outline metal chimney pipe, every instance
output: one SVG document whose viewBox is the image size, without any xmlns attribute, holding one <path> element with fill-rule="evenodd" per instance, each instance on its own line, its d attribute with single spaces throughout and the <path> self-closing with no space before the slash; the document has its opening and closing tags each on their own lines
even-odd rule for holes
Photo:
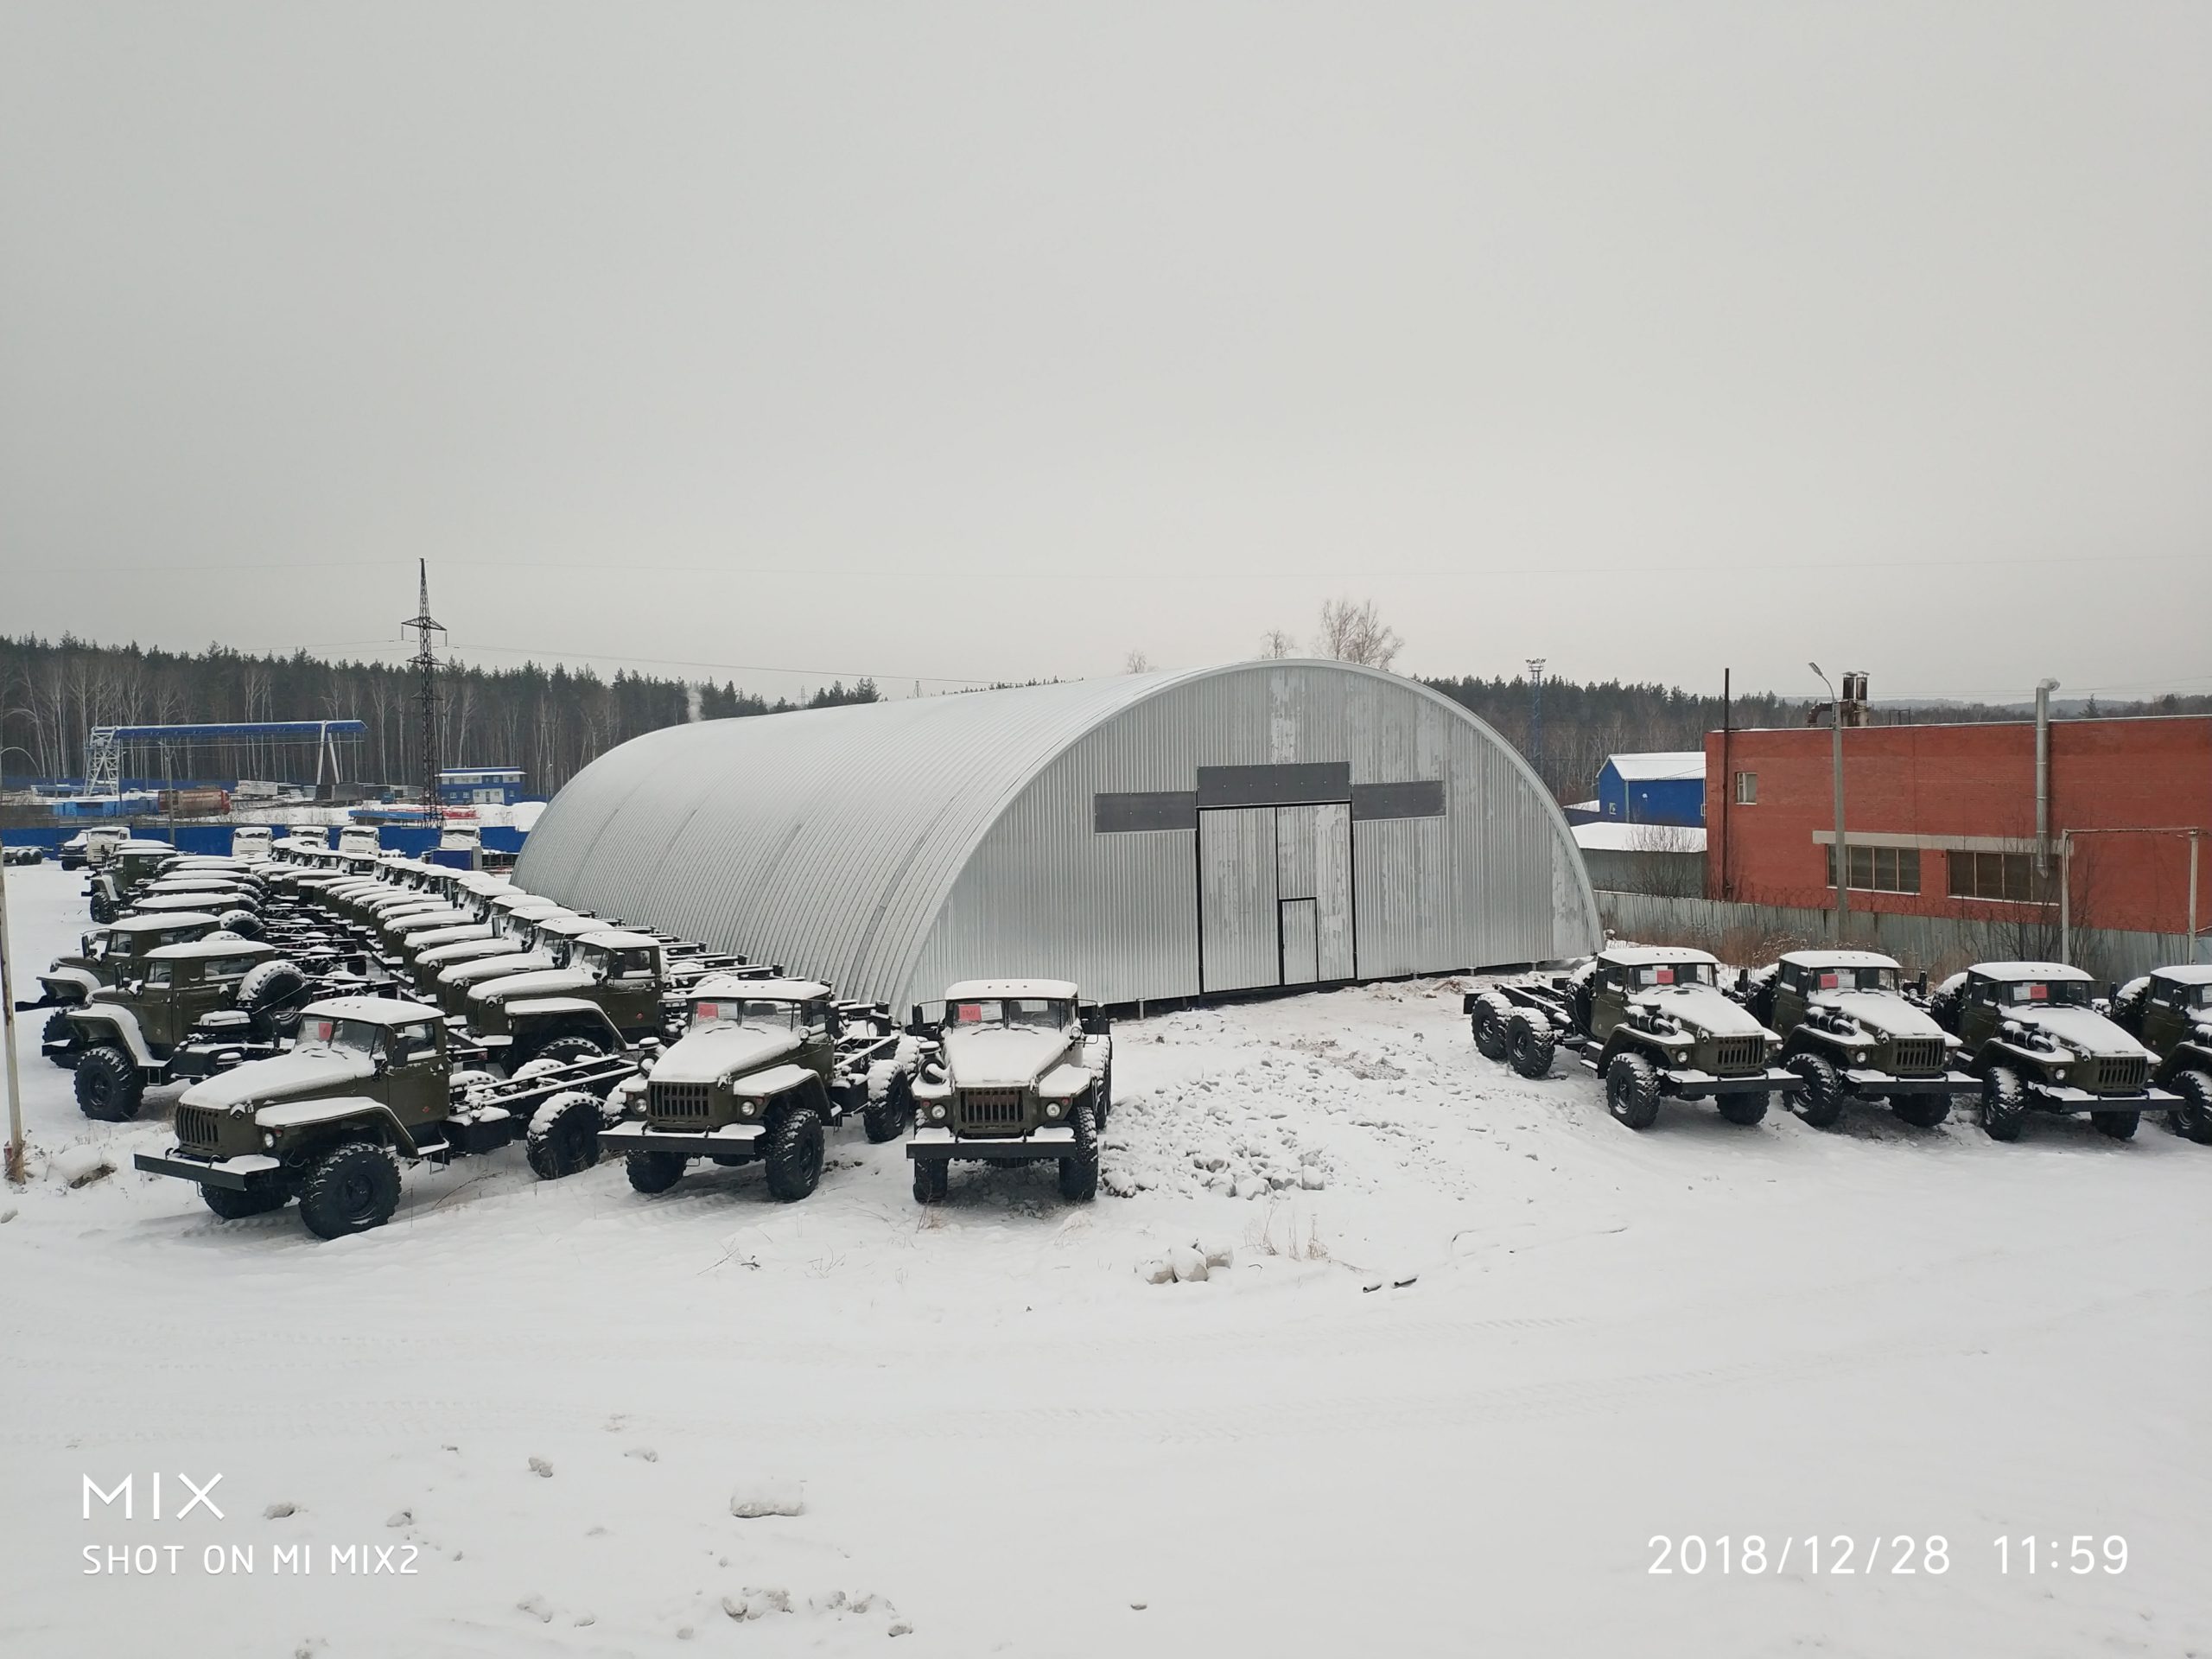
<svg viewBox="0 0 2212 1659">
<path fill-rule="evenodd" d="M 2036 867 L 2038 878 L 2048 878 L 2050 861 L 2050 695 L 2060 684 L 2054 677 L 2040 680 L 2036 690 L 2035 779 L 2036 842 Z"/>
</svg>

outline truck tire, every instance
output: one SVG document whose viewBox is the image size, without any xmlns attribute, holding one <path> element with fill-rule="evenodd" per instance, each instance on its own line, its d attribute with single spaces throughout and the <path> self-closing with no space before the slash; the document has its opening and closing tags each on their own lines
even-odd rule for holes
<svg viewBox="0 0 2212 1659">
<path fill-rule="evenodd" d="M 1890 1102 L 1891 1109 L 1900 1121 L 1913 1128 L 1935 1128 L 1948 1120 L 1951 1108 L 1950 1096 L 1939 1092 L 1926 1094 L 1902 1094 L 1891 1096 Z"/>
<path fill-rule="evenodd" d="M 288 1194 L 281 1188 L 249 1192 L 225 1188 L 202 1184 L 199 1191 L 207 1209 L 221 1220 L 234 1220 L 269 1212 L 282 1208 L 288 1200 Z"/>
<path fill-rule="evenodd" d="M 569 1090 L 556 1094 L 541 1104 L 531 1117 L 526 1134 L 526 1160 L 530 1168 L 541 1179 L 560 1179 L 594 1167 L 599 1160 L 598 1133 L 604 1123 L 603 1108 L 598 1098 L 586 1090 Z"/>
<path fill-rule="evenodd" d="M 821 1114 L 815 1106 L 802 1102 L 789 1104 L 770 1119 L 764 1154 L 767 1186 L 772 1198 L 785 1203 L 804 1199 L 817 1187 L 823 1161 L 824 1135 Z"/>
<path fill-rule="evenodd" d="M 1470 1015 L 1471 1030 L 1475 1046 L 1483 1058 L 1497 1062 L 1505 1061 L 1508 1052 L 1505 1025 L 1512 1007 L 1495 992 L 1484 992 L 1478 995 Z"/>
<path fill-rule="evenodd" d="M 1507 1058 L 1513 1071 L 1525 1078 L 1538 1079 L 1548 1077 L 1555 1052 L 1555 1039 L 1548 1022 L 1540 1026 L 1535 1017 L 1524 1010 L 1516 1010 L 1506 1028 Z"/>
<path fill-rule="evenodd" d="M 96 924 L 105 925 L 111 924 L 117 918 L 117 906 L 104 895 L 97 894 L 92 897 L 91 903 L 91 918 Z"/>
<path fill-rule="evenodd" d="M 1640 1055 L 1625 1052 L 1617 1054 L 1607 1066 L 1605 1076 L 1608 1109 L 1617 1120 L 1635 1131 L 1648 1128 L 1656 1119 L 1660 1097 L 1659 1082 L 1655 1068 Z"/>
<path fill-rule="evenodd" d="M 531 1052 L 531 1061 L 549 1060 L 563 1065 L 603 1058 L 609 1051 L 602 1040 L 580 1033 L 552 1037 Z"/>
<path fill-rule="evenodd" d="M 78 1065 L 81 1053 L 66 1011 L 58 1009 L 50 1014 L 42 1029 L 41 1045 L 67 1041 L 70 1046 L 48 1054 L 54 1064 L 65 1069 L 73 1069 Z"/>
<path fill-rule="evenodd" d="M 263 926 L 257 916 L 252 912 L 242 909 L 234 909 L 222 913 L 219 918 L 220 926 L 245 939 L 254 940 L 262 937 Z"/>
<path fill-rule="evenodd" d="M 626 1156 L 627 1179 L 633 1190 L 644 1194 L 657 1194 L 671 1189 L 683 1175 L 687 1160 L 678 1154 L 657 1150 L 633 1150 Z"/>
<path fill-rule="evenodd" d="M 278 1036 L 281 1016 L 305 997 L 309 982 L 304 971 L 289 960 L 276 959 L 256 964 L 240 982 L 236 995 L 236 1005 L 249 1014 L 255 1033 L 267 1040 Z"/>
<path fill-rule="evenodd" d="M 942 1203 L 949 1194 L 950 1160 L 915 1160 L 913 1163 L 912 1188 L 916 1201 L 925 1205 Z"/>
<path fill-rule="evenodd" d="M 535 1058 L 517 1067 L 509 1081 L 524 1082 L 561 1069 L 564 1062 L 555 1058 Z"/>
<path fill-rule="evenodd" d="M 1094 1200 L 1097 1190 L 1099 1169 L 1099 1145 L 1095 1103 L 1087 1095 L 1077 1101 L 1070 1118 L 1077 1147 L 1074 1154 L 1058 1160 L 1058 1187 L 1062 1198 L 1069 1202 L 1085 1203 Z"/>
<path fill-rule="evenodd" d="M 1770 1095 L 1766 1091 L 1722 1094 L 1716 1097 L 1716 1108 L 1726 1121 L 1741 1126 L 1753 1126 L 1764 1121 L 1769 1109 Z"/>
<path fill-rule="evenodd" d="M 2004 1143 L 2018 1141 L 2027 1113 L 2025 1090 L 2019 1075 L 2009 1066 L 1993 1065 L 1985 1072 L 1980 1112 L 1980 1126 L 1992 1139 Z"/>
<path fill-rule="evenodd" d="M 912 1079 L 903 1071 L 893 1074 L 881 1099 L 868 1101 L 861 1114 L 865 1137 L 872 1143 L 887 1143 L 905 1133 L 912 1114 Z"/>
<path fill-rule="evenodd" d="M 84 1116 L 99 1121 L 123 1122 L 137 1117 L 143 1097 L 143 1078 L 135 1061 L 121 1046 L 110 1043 L 86 1049 L 75 1068 L 74 1093 Z"/>
<path fill-rule="evenodd" d="M 2190 1069 L 2176 1073 L 2170 1084 L 2173 1091 L 2182 1098 L 2183 1105 L 2170 1115 L 2169 1122 L 2177 1130 L 2198 1144 L 2212 1144 L 2212 1074 Z"/>
<path fill-rule="evenodd" d="M 2135 1110 L 2107 1110 L 2092 1112 L 2091 1116 L 2094 1125 L 2099 1132 L 2113 1139 L 2122 1141 L 2132 1139 L 2139 1128 L 2141 1113 Z"/>
<path fill-rule="evenodd" d="M 315 1236 L 327 1240 L 365 1231 L 386 1224 L 396 1211 L 402 1187 L 398 1166 L 388 1148 L 376 1143 L 357 1141 L 344 1142 L 322 1156 L 308 1173 L 300 1193 L 300 1213 L 303 1224 Z"/>
<path fill-rule="evenodd" d="M 1821 1054 L 1803 1052 L 1783 1063 L 1803 1081 L 1804 1088 L 1790 1097 L 1790 1109 L 1809 1127 L 1824 1130 L 1834 1127 L 1843 1118 L 1847 1094 L 1837 1068 Z"/>
</svg>

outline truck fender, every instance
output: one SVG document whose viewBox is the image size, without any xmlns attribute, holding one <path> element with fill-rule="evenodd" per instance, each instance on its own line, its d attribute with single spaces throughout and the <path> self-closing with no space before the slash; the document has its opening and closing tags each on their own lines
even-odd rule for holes
<svg viewBox="0 0 2212 1659">
<path fill-rule="evenodd" d="M 372 1140 L 412 1155 L 413 1141 L 387 1104 L 367 1096 L 339 1096 L 274 1104 L 258 1109 L 254 1115 L 257 1128 L 276 1130 L 337 1127 L 359 1127 Z"/>
<path fill-rule="evenodd" d="M 150 1052 L 136 1014 L 118 1005 L 94 1002 L 73 1007 L 66 1012 L 70 1024 L 88 1046 L 111 1040 L 124 1048 L 138 1067 L 151 1069 L 162 1065 Z"/>
<path fill-rule="evenodd" d="M 79 993 L 79 1001 L 89 1000 L 99 983 L 96 976 L 87 969 L 72 967 L 50 969 L 38 976 L 39 982 L 52 995 L 53 988 L 60 986 L 73 988 Z"/>
</svg>

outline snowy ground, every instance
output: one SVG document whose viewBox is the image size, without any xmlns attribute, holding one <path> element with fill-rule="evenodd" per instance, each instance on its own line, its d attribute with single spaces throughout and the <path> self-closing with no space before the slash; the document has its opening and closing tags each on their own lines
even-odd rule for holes
<svg viewBox="0 0 2212 1659">
<path fill-rule="evenodd" d="M 167 1091 L 139 1125 L 88 1124 L 25 1028 L 34 1182 L 0 1197 L 0 1434 L 7 1456 L 0 1650 L 10 1655 L 770 1654 L 1002 1654 L 2178 1655 L 2212 1651 L 2211 1154 L 2148 1127 L 2128 1145 L 2054 1122 L 2003 1148 L 1966 1125 L 1914 1133 L 1877 1114 L 1823 1135 L 1783 1116 L 1750 1130 L 1679 1107 L 1640 1137 L 1611 1123 L 1585 1074 L 1528 1084 L 1474 1056 L 1452 982 L 1375 988 L 1122 1024 L 1108 1177 L 1122 1195 L 1063 1207 L 1046 1172 L 957 1172 L 948 1206 L 918 1211 L 898 1149 L 845 1138 L 814 1198 L 776 1206 L 753 1169 L 697 1173 L 658 1200 L 632 1194 L 617 1166 L 538 1185 L 513 1154 L 409 1178 L 407 1206 L 385 1231 L 317 1244 L 292 1213 L 218 1224 L 184 1185 L 128 1173 L 130 1151 L 166 1145 Z M 39 967 L 82 927 L 79 879 L 49 865 L 9 874 L 18 966 Z M 1201 1283 L 1149 1285 L 1139 1266 L 1194 1240 L 1234 1246 L 1234 1265 Z M 2053 1572 L 2076 1535 L 2127 1540 L 2124 1573 Z M 1705 1539 L 1702 1574 L 1653 1575 L 1656 1535 Z M 156 1546 L 149 1574 L 86 1571 L 86 1547 Z M 149 1518 L 156 1470 L 168 1516 L 213 1474 L 223 1517 Z M 2041 1571 L 1999 1573 L 1998 1535 L 2037 1538 Z M 60 1179 L 90 1145 L 122 1172 L 71 1190 Z M 136 1473 L 137 1519 L 81 1496 Z M 207 1572 L 207 1546 L 254 1554 L 252 1576 Z M 412 1574 L 328 1570 L 346 1547 Z M 314 1573 L 271 1572 L 273 1549 L 306 1543 Z M 1744 1571 L 1744 1536 L 1765 1540 L 1764 1573 Z M 1926 1572 L 1929 1535 L 1948 1540 L 1948 1572 Z"/>
</svg>

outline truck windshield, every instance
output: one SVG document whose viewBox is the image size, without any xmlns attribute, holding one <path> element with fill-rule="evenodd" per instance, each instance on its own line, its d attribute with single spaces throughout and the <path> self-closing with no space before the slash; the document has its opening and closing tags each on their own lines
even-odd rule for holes
<svg viewBox="0 0 2212 1659">
<path fill-rule="evenodd" d="M 726 1026 L 741 1026 L 778 1032 L 799 1030 L 799 1004 L 785 1001 L 723 998 L 699 1000 L 693 1004 L 691 1028 L 696 1031 Z"/>
<path fill-rule="evenodd" d="M 2082 1007 L 2088 1005 L 2089 983 L 2082 981 L 2021 981 L 2005 982 L 1998 986 L 1998 1001 L 2007 1006 L 2058 1006 Z"/>
<path fill-rule="evenodd" d="M 950 1027 L 971 1028 L 993 1027 L 1060 1030 L 1075 1024 L 1072 1005 L 1063 1000 L 1038 998 L 1001 998 L 954 1002 L 946 1008 L 946 1025 Z"/>
<path fill-rule="evenodd" d="M 1883 967 L 1821 968 L 1814 974 L 1815 989 L 1821 991 L 1845 990 L 1892 992 L 1897 990 L 1898 976 L 1897 969 Z"/>
<path fill-rule="evenodd" d="M 374 1052 L 381 1028 L 369 1022 L 323 1016 L 308 1016 L 301 1022 L 296 1046 L 301 1048 L 320 1048 L 366 1056 Z"/>
<path fill-rule="evenodd" d="M 1638 989 L 1673 986 L 1698 985 L 1712 986 L 1715 983 L 1713 964 L 1696 963 L 1677 963 L 1639 965 L 1631 969 L 1631 983 Z"/>
</svg>

